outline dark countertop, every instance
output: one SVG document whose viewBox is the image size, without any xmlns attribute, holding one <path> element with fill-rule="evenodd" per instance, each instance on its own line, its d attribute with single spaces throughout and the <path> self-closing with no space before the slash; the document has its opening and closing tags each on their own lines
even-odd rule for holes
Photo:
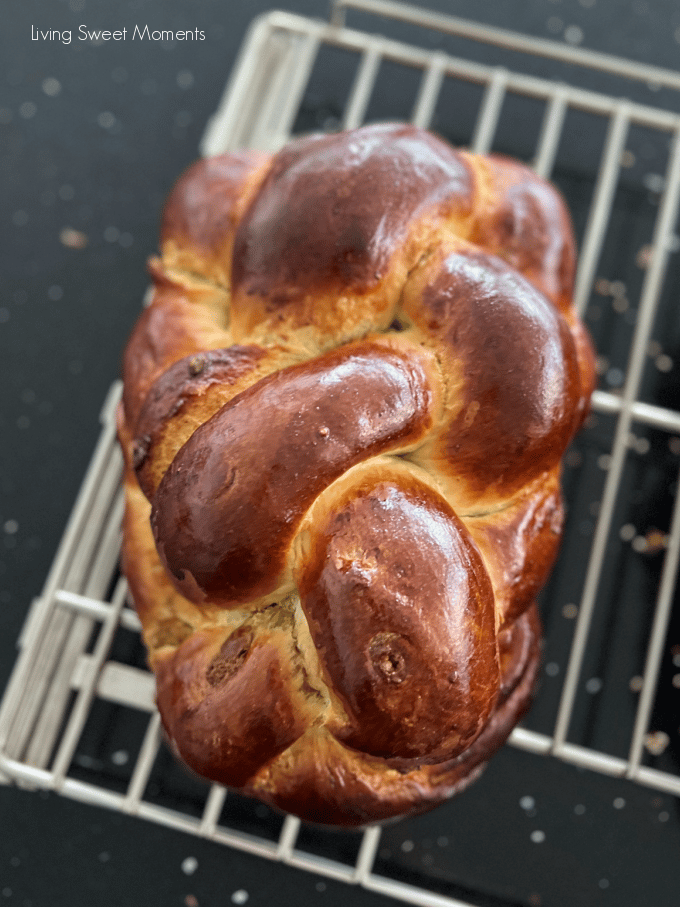
<svg viewBox="0 0 680 907">
<path fill-rule="evenodd" d="M 145 261 L 154 251 L 162 199 L 180 171 L 195 158 L 205 123 L 216 108 L 250 20 L 272 7 L 261 0 L 5 0 L 0 37 L 0 150 L 5 174 L 0 255 L 0 350 L 3 378 L 0 384 L 0 691 L 4 689 L 15 657 L 15 645 L 30 602 L 40 591 L 99 432 L 99 411 L 111 382 L 118 377 L 121 350 L 138 313 L 147 283 Z M 250 856 L 143 821 L 77 803 L 54 795 L 0 785 L 0 903 L 22 907 L 60 907 L 68 905 L 198 905 L 298 903 L 375 905 L 392 903 L 387 898 Z M 588 813 L 591 838 L 602 847 L 600 876 L 589 843 L 579 858 L 563 855 L 564 878 L 584 880 L 579 903 L 669 907 L 677 903 L 677 881 L 668 872 L 680 850 L 680 815 L 674 799 L 616 781 L 540 763 L 530 783 L 553 805 L 544 823 L 571 826 L 549 784 L 577 785 Z M 680 69 L 680 9 L 674 0 L 528 0 L 522 3 L 430 0 L 428 8 L 673 69 Z M 205 40 L 166 43 L 115 41 L 95 45 L 75 40 L 81 22 L 91 29 L 149 27 L 204 32 Z M 482 798 L 493 822 L 494 796 L 503 797 L 502 779 L 493 770 Z M 311 0 L 294 0 L 282 7 L 306 15 L 325 16 L 327 5 Z M 514 859 L 540 875 L 542 860 L 532 851 Z M 470 842 L 467 861 L 483 877 L 485 860 Z M 517 775 L 510 801 L 515 805 L 528 788 Z M 408 837 L 392 832 L 386 839 L 405 852 Z M 513 754 L 502 757 L 507 772 L 520 772 Z M 497 854 L 488 854 L 488 876 L 497 874 Z M 71 29 L 74 39 L 67 45 L 55 35 Z M 411 826 L 427 839 L 427 820 Z M 475 804 L 461 803 L 461 821 Z M 561 903 L 534 897 L 533 905 Z"/>
</svg>

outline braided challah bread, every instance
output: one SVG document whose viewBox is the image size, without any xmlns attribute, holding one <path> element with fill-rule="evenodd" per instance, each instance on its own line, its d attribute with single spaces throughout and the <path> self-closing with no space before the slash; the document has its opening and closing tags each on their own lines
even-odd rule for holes
<svg viewBox="0 0 680 907">
<path fill-rule="evenodd" d="M 311 821 L 337 825 L 361 825 L 430 808 L 466 785 L 506 738 L 530 702 L 541 637 L 535 599 L 553 563 L 561 533 L 560 457 L 585 416 L 594 378 L 592 347 L 571 303 L 575 249 L 569 218 L 557 191 L 518 162 L 458 151 L 428 132 L 406 125 L 384 123 L 338 134 L 301 137 L 273 156 L 246 151 L 199 161 L 180 178 L 164 209 L 160 256 L 149 263 L 156 288 L 126 347 L 119 433 L 126 461 L 123 561 L 157 683 L 157 703 L 170 744 L 193 771 Z"/>
</svg>

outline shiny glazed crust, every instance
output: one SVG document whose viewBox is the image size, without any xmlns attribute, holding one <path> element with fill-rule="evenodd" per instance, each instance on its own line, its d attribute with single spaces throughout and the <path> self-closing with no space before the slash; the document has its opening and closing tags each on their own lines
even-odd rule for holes
<svg viewBox="0 0 680 907">
<path fill-rule="evenodd" d="M 560 459 L 585 415 L 594 380 L 593 350 L 571 304 L 575 254 L 569 217 L 557 191 L 518 162 L 454 150 L 436 136 L 408 125 L 382 124 L 339 134 L 298 138 L 274 157 L 248 152 L 199 161 L 181 177 L 165 205 L 160 256 L 149 263 L 155 290 L 127 345 L 118 431 L 126 462 L 123 561 L 157 682 L 157 702 L 168 738 L 185 763 L 198 773 L 314 822 L 355 827 L 429 809 L 471 782 L 529 705 L 541 645 L 535 599 L 554 561 L 561 533 Z"/>
</svg>

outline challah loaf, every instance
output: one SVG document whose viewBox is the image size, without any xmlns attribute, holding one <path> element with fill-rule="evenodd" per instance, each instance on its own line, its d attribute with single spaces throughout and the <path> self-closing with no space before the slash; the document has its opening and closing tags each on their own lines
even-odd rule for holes
<svg viewBox="0 0 680 907">
<path fill-rule="evenodd" d="M 455 150 L 429 132 L 406 125 L 383 123 L 344 133 L 300 137 L 274 156 L 245 152 L 199 161 L 180 178 L 164 209 L 160 256 L 149 263 L 156 289 L 126 348 L 119 434 L 126 460 L 123 564 L 141 620 L 165 732 L 179 755 L 194 771 L 313 822 L 357 826 L 428 809 L 468 784 L 528 707 L 537 667 L 541 635 L 535 600 L 555 558 L 561 531 L 560 459 L 586 412 L 594 378 L 592 347 L 571 303 L 575 255 L 569 216 L 557 191 L 519 162 Z"/>
</svg>

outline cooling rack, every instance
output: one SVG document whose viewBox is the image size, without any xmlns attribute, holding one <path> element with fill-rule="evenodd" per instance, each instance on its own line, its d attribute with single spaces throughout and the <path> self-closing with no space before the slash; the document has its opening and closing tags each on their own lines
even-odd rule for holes
<svg viewBox="0 0 680 907">
<path fill-rule="evenodd" d="M 545 676 L 533 710 L 509 741 L 515 751 L 556 760 L 679 797 L 680 622 L 677 579 L 680 550 L 680 437 L 678 213 L 680 196 L 680 74 L 487 27 L 388 1 L 336 2 L 327 23 L 276 11 L 253 22 L 218 109 L 207 127 L 200 149 L 204 156 L 246 146 L 272 152 L 300 131 L 354 127 L 379 115 L 410 120 L 478 152 L 496 151 L 522 158 L 561 188 L 572 210 L 580 248 L 575 301 L 597 344 L 600 381 L 589 422 L 566 457 L 564 481 L 568 517 L 562 554 L 541 602 L 546 632 Z M 19 642 L 19 656 L 0 708 L 0 778 L 8 783 L 42 789 L 137 816 L 267 858 L 359 885 L 408 903 L 441 907 L 479 903 L 473 895 L 443 890 L 421 874 L 418 883 L 383 873 L 379 858 L 383 829 L 324 840 L 325 834 L 182 772 L 165 748 L 135 616 L 118 565 L 122 508 L 121 461 L 113 424 L 121 387 L 114 383 L 102 410 L 102 433 L 42 593 L 32 605 Z M 347 11 L 403 25 L 409 41 L 347 26 Z M 482 48 L 481 60 L 461 51 L 470 42 Z M 664 106 L 647 102 L 656 98 L 672 99 Z"/>
</svg>

